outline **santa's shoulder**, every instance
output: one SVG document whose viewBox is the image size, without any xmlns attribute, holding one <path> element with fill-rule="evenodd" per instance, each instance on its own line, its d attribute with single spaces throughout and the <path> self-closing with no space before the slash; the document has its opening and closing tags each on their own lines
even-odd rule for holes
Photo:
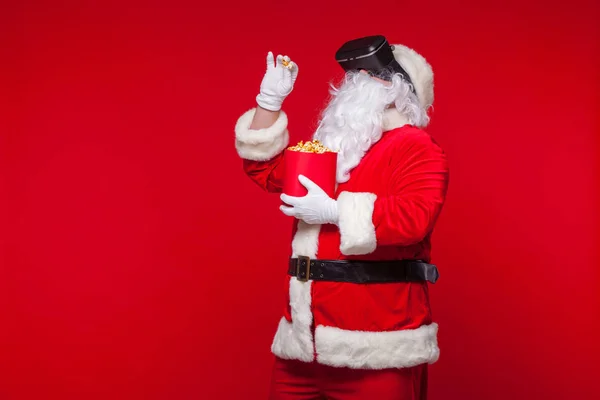
<svg viewBox="0 0 600 400">
<path fill-rule="evenodd" d="M 425 150 L 426 149 L 437 152 L 443 152 L 440 146 L 428 132 L 418 127 L 410 125 L 404 125 L 404 126 L 393 129 L 385 133 L 382 139 L 386 142 L 386 145 L 395 148 L 419 148 Z"/>
</svg>

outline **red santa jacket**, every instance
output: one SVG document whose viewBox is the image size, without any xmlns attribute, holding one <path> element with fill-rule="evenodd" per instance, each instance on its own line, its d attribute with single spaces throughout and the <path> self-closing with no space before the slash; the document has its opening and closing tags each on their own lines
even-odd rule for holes
<svg viewBox="0 0 600 400">
<path fill-rule="evenodd" d="M 339 213 L 339 225 L 310 225 L 297 220 L 291 245 L 291 256 L 303 255 L 311 258 L 382 260 L 420 259 L 430 262 L 430 237 L 435 222 L 444 202 L 448 178 L 448 168 L 445 154 L 423 130 L 406 124 L 404 118 L 394 110 L 387 110 L 384 120 L 384 135 L 365 155 L 358 166 L 352 170 L 349 181 L 338 185 L 336 191 Z M 272 352 L 281 358 L 314 361 L 331 366 L 373 369 L 408 367 L 424 363 L 433 363 L 438 359 L 437 324 L 432 320 L 427 283 L 360 284 L 316 281 L 301 282 L 292 277 L 289 281 L 288 300 L 272 344 Z M 248 176 L 266 191 L 277 193 L 282 191 L 283 151 L 288 145 L 287 116 L 283 111 L 274 125 L 262 130 L 249 130 L 254 113 L 253 109 L 241 116 L 236 125 L 236 147 Z M 280 265 L 280 271 L 287 271 L 287 265 Z"/>
</svg>

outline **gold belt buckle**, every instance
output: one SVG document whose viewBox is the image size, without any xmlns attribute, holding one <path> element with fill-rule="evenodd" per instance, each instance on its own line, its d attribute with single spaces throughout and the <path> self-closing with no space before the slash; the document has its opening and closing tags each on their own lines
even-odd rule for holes
<svg viewBox="0 0 600 400">
<path fill-rule="evenodd" d="M 296 279 L 302 282 L 306 282 L 309 280 L 310 274 L 310 264 L 311 262 L 309 257 L 305 256 L 298 256 L 297 258 L 296 273 Z M 304 276 L 301 272 L 301 268 L 306 268 L 306 272 Z"/>
</svg>

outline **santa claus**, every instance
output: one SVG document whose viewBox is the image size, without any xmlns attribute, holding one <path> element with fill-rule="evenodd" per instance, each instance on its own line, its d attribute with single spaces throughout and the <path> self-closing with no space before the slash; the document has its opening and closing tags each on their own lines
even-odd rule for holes
<svg viewBox="0 0 600 400">
<path fill-rule="evenodd" d="M 281 193 L 282 213 L 295 219 L 289 266 L 273 266 L 273 273 L 287 270 L 289 277 L 288 297 L 271 347 L 276 359 L 272 377 L 271 399 L 426 399 L 427 365 L 438 360 L 437 325 L 433 320 L 429 301 L 428 284 L 437 280 L 437 269 L 430 262 L 430 239 L 434 225 L 444 203 L 448 179 L 447 160 L 442 150 L 423 129 L 429 122 L 428 110 L 434 99 L 432 68 L 422 56 L 404 45 L 390 45 L 382 35 L 351 40 L 342 46 L 335 57 L 346 73 L 340 85 L 332 88 L 330 101 L 313 136 L 329 148 L 338 150 L 337 185 L 333 198 L 305 176 L 297 177 L 309 192 L 305 197 L 293 197 L 283 193 L 284 150 L 288 147 L 287 115 L 281 110 L 283 101 L 293 90 L 298 74 L 298 65 L 285 56 L 267 55 L 267 68 L 256 100 L 258 105 L 242 115 L 235 126 L 235 144 L 247 175 L 267 192 Z"/>
</svg>

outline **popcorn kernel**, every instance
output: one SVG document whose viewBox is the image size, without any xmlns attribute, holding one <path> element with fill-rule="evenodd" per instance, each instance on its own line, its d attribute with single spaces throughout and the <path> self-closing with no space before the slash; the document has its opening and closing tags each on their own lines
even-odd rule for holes
<svg viewBox="0 0 600 400">
<path fill-rule="evenodd" d="M 315 139 L 315 140 L 305 142 L 301 141 L 295 146 L 288 147 L 288 150 L 293 151 L 313 153 L 317 153 L 320 154 L 328 152 L 335 152 L 325 146 Z"/>
</svg>

